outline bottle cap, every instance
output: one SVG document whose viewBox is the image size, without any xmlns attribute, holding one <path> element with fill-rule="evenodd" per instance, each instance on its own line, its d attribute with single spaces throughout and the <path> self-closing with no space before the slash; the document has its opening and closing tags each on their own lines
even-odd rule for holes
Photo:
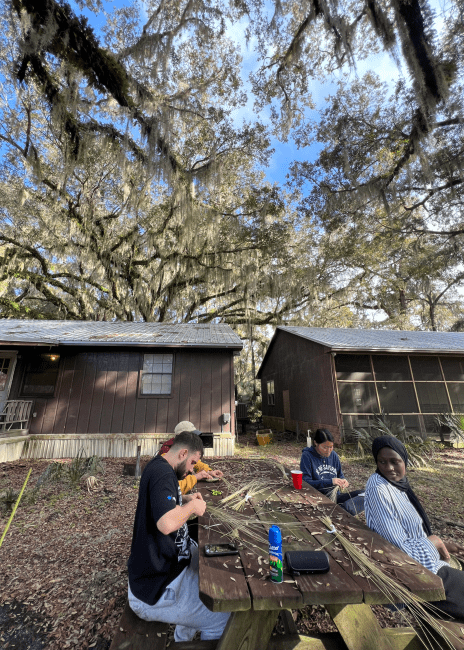
<svg viewBox="0 0 464 650">
<path fill-rule="evenodd" d="M 282 541 L 282 537 L 280 528 L 276 525 L 272 525 L 269 530 L 269 543 L 272 543 L 273 545 L 280 544 Z"/>
</svg>

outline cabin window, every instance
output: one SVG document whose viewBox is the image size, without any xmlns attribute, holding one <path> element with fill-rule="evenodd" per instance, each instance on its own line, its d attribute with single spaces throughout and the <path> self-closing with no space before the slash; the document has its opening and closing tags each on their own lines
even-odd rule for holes
<svg viewBox="0 0 464 650">
<path fill-rule="evenodd" d="M 144 354 L 141 382 L 141 395 L 170 395 L 172 387 L 173 361 L 173 354 Z"/>
<path fill-rule="evenodd" d="M 8 370 L 10 365 L 11 359 L 10 357 L 0 357 L 0 391 L 5 390 L 8 373 Z"/>
<path fill-rule="evenodd" d="M 58 375 L 59 363 L 60 359 L 59 355 L 49 354 L 42 354 L 29 360 L 27 364 L 22 386 L 21 396 L 49 397 L 54 395 Z"/>
<path fill-rule="evenodd" d="M 274 380 L 269 380 L 271 381 L 267 381 L 267 389 L 268 401 L 268 405 L 275 405 L 275 393 Z"/>
</svg>

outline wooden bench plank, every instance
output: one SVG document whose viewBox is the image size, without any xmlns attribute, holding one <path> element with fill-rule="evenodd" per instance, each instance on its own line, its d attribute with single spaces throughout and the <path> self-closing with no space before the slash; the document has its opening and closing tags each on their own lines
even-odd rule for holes
<svg viewBox="0 0 464 650">
<path fill-rule="evenodd" d="M 164 650 L 166 646 L 167 634 L 169 626 L 167 623 L 154 622 L 147 622 L 139 618 L 130 608 L 128 601 L 127 601 L 115 635 L 110 646 L 110 650 Z"/>
<path fill-rule="evenodd" d="M 296 633 L 292 633 L 272 636 L 266 650 L 346 650 L 346 646 L 339 632 L 330 633 L 303 635 Z M 389 642 L 395 650 L 426 650 L 413 628 L 384 628 L 381 632 L 387 636 Z M 173 643 L 170 647 L 171 650 L 216 650 L 219 641 L 195 641 L 191 642 Z"/>
</svg>

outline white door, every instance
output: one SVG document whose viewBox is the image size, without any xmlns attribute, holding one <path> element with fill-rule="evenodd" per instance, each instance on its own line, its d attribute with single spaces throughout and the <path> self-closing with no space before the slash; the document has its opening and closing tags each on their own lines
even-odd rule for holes
<svg viewBox="0 0 464 650">
<path fill-rule="evenodd" d="M 17 351 L 1 350 L 0 348 L 0 413 L 2 412 L 6 401 L 7 402 L 14 371 L 16 365 Z"/>
</svg>

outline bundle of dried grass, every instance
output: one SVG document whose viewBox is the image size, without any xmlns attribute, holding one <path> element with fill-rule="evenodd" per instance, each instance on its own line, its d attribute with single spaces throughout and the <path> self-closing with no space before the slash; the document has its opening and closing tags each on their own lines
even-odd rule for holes
<svg viewBox="0 0 464 650">
<path fill-rule="evenodd" d="M 256 516 L 252 516 L 244 515 L 220 506 L 208 506 L 208 513 L 215 522 L 206 528 L 220 527 L 224 537 L 240 546 L 247 548 L 252 551 L 257 551 L 266 554 L 268 550 L 268 542 L 267 531 L 265 527 L 267 523 L 262 521 Z"/>
<path fill-rule="evenodd" d="M 244 485 L 243 485 L 237 490 L 230 494 L 219 502 L 220 505 L 225 506 L 237 511 L 243 510 L 248 500 L 252 498 L 255 498 L 269 492 L 269 487 L 267 484 L 263 484 L 260 480 L 254 480 Z"/>
<path fill-rule="evenodd" d="M 340 490 L 340 486 L 338 485 L 334 485 L 331 489 L 326 495 L 329 499 L 335 503 L 337 503 L 337 496 Z"/>
<path fill-rule="evenodd" d="M 352 543 L 340 532 L 336 530 L 330 517 L 324 516 L 319 520 L 334 534 L 334 541 L 339 541 L 347 555 L 358 568 L 361 575 L 374 583 L 379 590 L 385 595 L 389 603 L 393 605 L 400 603 L 404 603 L 415 620 L 422 633 L 422 641 L 430 650 L 434 647 L 432 638 L 429 632 L 430 628 L 442 638 L 445 644 L 451 650 L 455 649 L 448 636 L 457 637 L 440 623 L 435 617 L 439 615 L 439 610 L 411 592 L 386 574 L 376 563 L 371 560 Z M 400 615 L 405 616 L 400 610 Z M 406 618 L 405 623 L 409 624 Z M 430 612 L 434 613 L 433 617 Z"/>
</svg>

